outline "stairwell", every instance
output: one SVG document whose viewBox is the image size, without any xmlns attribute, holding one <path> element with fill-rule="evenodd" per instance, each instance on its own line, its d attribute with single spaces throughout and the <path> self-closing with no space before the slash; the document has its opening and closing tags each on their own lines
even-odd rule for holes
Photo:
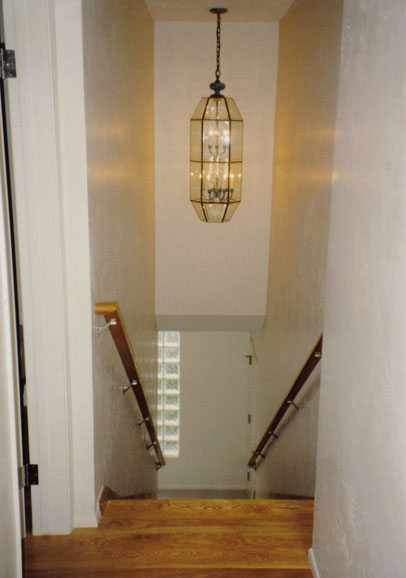
<svg viewBox="0 0 406 578">
<path fill-rule="evenodd" d="M 25 578 L 139 578 L 143 577 L 158 578 L 252 578 L 308 578 L 312 577 L 307 558 L 307 550 L 311 546 L 313 519 L 313 500 L 112 500 L 107 503 L 98 528 L 74 530 L 70 536 L 28 536 L 25 541 Z"/>
</svg>

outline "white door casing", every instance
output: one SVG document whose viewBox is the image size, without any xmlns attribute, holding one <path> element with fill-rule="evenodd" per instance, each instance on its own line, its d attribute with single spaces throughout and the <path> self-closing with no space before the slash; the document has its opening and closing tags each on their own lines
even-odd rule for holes
<svg viewBox="0 0 406 578">
<path fill-rule="evenodd" d="M 1 441 L 0 462 L 0 487 L 2 499 L 0 511 L 0 577 L 14 576 L 18 578 L 22 577 L 21 539 L 23 534 L 22 511 L 22 490 L 19 490 L 18 469 L 21 464 L 21 457 L 19 433 L 17 347 L 15 325 L 12 277 L 12 266 L 8 220 L 8 208 L 4 167 L 4 153 L 3 144 L 1 140 L 0 149 L 0 437 Z"/>
<path fill-rule="evenodd" d="M 33 533 L 61 534 L 70 532 L 73 526 L 96 525 L 94 478 L 91 334 L 90 268 L 88 242 L 86 155 L 84 132 L 83 73 L 81 34 L 81 0 L 3 0 L 5 37 L 7 48 L 16 50 L 17 78 L 8 86 L 11 144 L 21 289 L 22 318 L 24 324 L 30 447 L 31 462 L 39 464 L 39 485 L 32 488 Z"/>
<path fill-rule="evenodd" d="M 248 421 L 247 444 L 247 463 L 257 443 L 257 415 L 256 398 L 258 383 L 258 362 L 254 344 L 252 337 L 250 337 L 250 351 L 248 357 L 249 361 L 248 384 L 248 411 L 249 417 Z M 248 485 L 247 483 L 248 497 L 251 499 L 255 499 L 256 487 L 255 489 L 256 475 L 255 470 L 249 468 L 248 473 Z"/>
</svg>

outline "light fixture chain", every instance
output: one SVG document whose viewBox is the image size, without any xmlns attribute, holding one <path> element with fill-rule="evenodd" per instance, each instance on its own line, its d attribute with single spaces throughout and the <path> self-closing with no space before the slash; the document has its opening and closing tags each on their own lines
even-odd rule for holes
<svg viewBox="0 0 406 578">
<path fill-rule="evenodd" d="M 217 63 L 216 70 L 216 79 L 219 80 L 220 78 L 220 60 L 221 42 L 220 38 L 221 30 L 221 16 L 219 12 L 217 15 L 217 44 L 216 65 Z"/>
</svg>

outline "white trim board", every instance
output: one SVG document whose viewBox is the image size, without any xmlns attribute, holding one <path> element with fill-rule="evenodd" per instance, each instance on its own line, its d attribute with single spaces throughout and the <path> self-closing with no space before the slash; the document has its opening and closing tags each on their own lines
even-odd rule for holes
<svg viewBox="0 0 406 578">
<path fill-rule="evenodd" d="M 177 485 L 176 487 L 167 485 L 159 485 L 158 490 L 181 491 L 185 490 L 186 491 L 238 491 L 247 490 L 246 485 L 230 486 L 201 486 Z"/>
<path fill-rule="evenodd" d="M 2 498 L 2 504 L 0 514 L 0 573 L 3 577 L 2 569 L 8 575 L 22 578 L 21 538 L 23 530 L 21 523 L 20 499 L 22 496 L 19 490 L 18 469 L 22 464 L 18 431 L 20 426 L 18 418 L 18 378 L 16 373 L 17 357 L 17 348 L 15 331 L 14 308 L 10 254 L 10 239 L 8 227 L 8 214 L 3 170 L 4 156 L 3 145 L 0 149 L 1 172 L 0 187 L 0 384 L 0 434 L 2 446 L 0 458 L 0 483 Z"/>
<path fill-rule="evenodd" d="M 40 485 L 32 488 L 33 534 L 62 534 L 71 532 L 73 524 L 95 522 L 91 334 L 90 270 L 88 248 L 81 240 L 86 236 L 88 227 L 86 157 L 84 130 L 83 78 L 81 44 L 81 0 L 50 2 L 46 0 L 3 0 L 6 44 L 16 51 L 17 77 L 7 84 L 10 113 L 11 141 L 21 284 L 22 315 L 24 324 L 31 461 L 39 464 Z M 75 94 L 75 99 L 66 90 L 67 84 Z"/>
<path fill-rule="evenodd" d="M 22 0 L 6 0 L 4 4 L 5 38 L 8 48 L 16 50 L 17 78 L 7 84 L 10 115 L 11 141 L 19 255 L 19 263 L 21 274 L 21 297 L 25 339 L 25 352 L 30 431 L 30 456 L 33 463 L 39 463 L 41 484 L 32 489 L 33 533 L 69 533 L 71 529 L 71 489 L 69 469 L 69 432 L 67 426 L 68 405 L 67 360 L 62 230 L 59 181 L 56 162 L 55 103 L 51 74 L 50 31 L 52 20 L 48 3 L 43 0 L 33 3 Z"/>
<path fill-rule="evenodd" d="M 308 549 L 308 557 L 311 568 L 312 573 L 314 578 L 322 578 L 318 568 L 316 559 L 314 553 L 313 548 Z"/>
</svg>

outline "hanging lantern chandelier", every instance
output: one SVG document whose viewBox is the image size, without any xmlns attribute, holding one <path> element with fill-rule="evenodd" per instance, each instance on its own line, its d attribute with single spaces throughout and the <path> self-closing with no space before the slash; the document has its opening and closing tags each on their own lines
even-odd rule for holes
<svg viewBox="0 0 406 578">
<path fill-rule="evenodd" d="M 221 26 L 221 15 L 228 11 L 224 8 L 214 8 L 209 11 L 217 15 L 217 50 L 215 80 L 209 87 L 214 91 L 212 95 L 201 99 L 191 119 L 191 131 L 190 144 L 191 148 L 190 165 L 190 199 L 201 221 L 221 223 L 229 221 L 236 210 L 241 200 L 242 184 L 242 158 L 243 120 L 234 100 L 221 94 L 225 86 L 220 80 L 220 58 L 221 44 L 220 40 Z"/>
</svg>

